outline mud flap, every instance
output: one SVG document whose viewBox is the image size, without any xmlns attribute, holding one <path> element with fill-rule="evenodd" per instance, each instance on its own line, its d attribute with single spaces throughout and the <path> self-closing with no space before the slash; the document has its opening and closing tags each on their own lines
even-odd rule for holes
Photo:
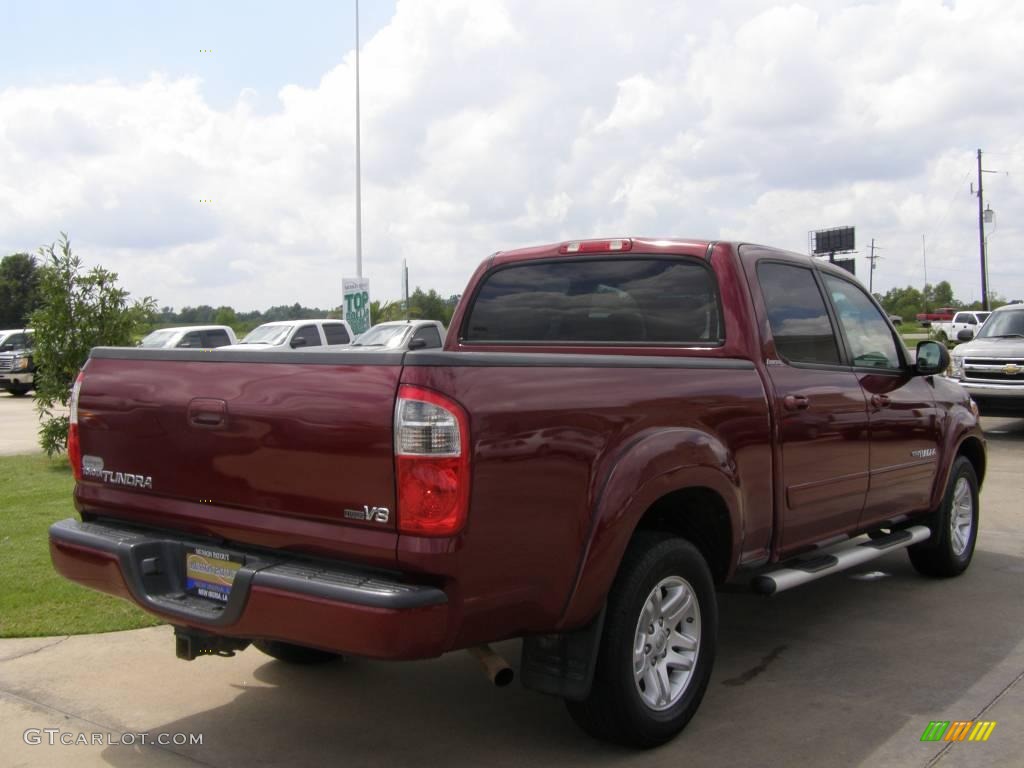
<svg viewBox="0 0 1024 768">
<path fill-rule="evenodd" d="M 523 641 L 520 673 L 522 684 L 527 689 L 576 701 L 583 700 L 589 695 L 593 679 L 605 617 L 604 606 L 598 616 L 582 629 L 567 633 L 525 636 Z"/>
</svg>

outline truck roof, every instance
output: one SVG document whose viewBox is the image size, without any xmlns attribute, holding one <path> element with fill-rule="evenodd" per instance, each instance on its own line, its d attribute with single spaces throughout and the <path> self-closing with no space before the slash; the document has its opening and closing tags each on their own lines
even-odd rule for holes
<svg viewBox="0 0 1024 768">
<path fill-rule="evenodd" d="M 344 320 L 336 318 L 307 318 L 305 319 L 270 321 L 260 324 L 260 326 L 296 326 L 311 323 L 343 323 Z"/>
</svg>

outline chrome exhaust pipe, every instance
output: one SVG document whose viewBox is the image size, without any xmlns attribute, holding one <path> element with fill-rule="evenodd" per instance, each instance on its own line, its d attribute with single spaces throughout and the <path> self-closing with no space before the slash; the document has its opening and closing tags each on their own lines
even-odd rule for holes
<svg viewBox="0 0 1024 768">
<path fill-rule="evenodd" d="M 515 673 L 507 661 L 491 649 L 490 645 L 485 644 L 469 648 L 468 652 L 479 661 L 486 676 L 497 687 L 505 687 L 513 681 Z"/>
</svg>

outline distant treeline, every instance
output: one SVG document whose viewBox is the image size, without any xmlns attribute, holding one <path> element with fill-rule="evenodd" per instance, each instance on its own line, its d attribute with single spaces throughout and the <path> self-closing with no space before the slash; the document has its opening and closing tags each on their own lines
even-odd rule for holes
<svg viewBox="0 0 1024 768">
<path fill-rule="evenodd" d="M 297 302 L 291 305 L 277 305 L 263 311 L 257 310 L 242 312 L 225 305 L 214 307 L 209 305 L 187 306 L 177 311 L 171 306 L 163 306 L 152 318 L 152 328 L 180 325 L 210 324 L 231 326 L 238 333 L 246 332 L 261 324 L 275 321 L 314 318 L 342 318 L 342 309 L 340 305 L 330 309 L 303 306 Z M 412 318 L 439 320 L 447 327 L 460 296 L 456 295 L 445 298 L 432 289 L 427 291 L 417 288 L 410 296 L 408 310 L 398 301 L 371 301 L 371 316 L 374 323 L 397 319 Z"/>
</svg>

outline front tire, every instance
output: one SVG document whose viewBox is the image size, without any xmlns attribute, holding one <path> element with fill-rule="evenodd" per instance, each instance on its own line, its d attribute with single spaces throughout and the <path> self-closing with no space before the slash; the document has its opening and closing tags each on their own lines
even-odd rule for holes
<svg viewBox="0 0 1024 768">
<path fill-rule="evenodd" d="M 978 481 L 973 465 L 965 456 L 959 456 L 954 463 L 942 503 L 929 522 L 932 533 L 931 539 L 908 548 L 908 554 L 913 567 L 923 575 L 935 578 L 944 578 L 958 576 L 966 570 L 972 559 L 977 537 L 979 516 Z"/>
<path fill-rule="evenodd" d="M 326 663 L 341 658 L 338 654 L 316 649 L 279 641 L 267 640 L 256 640 L 252 644 L 262 652 L 278 660 L 295 665 L 313 665 Z"/>
<path fill-rule="evenodd" d="M 21 397 L 28 393 L 30 388 L 26 386 L 12 385 L 7 390 L 12 396 L 17 397 Z"/>
<path fill-rule="evenodd" d="M 581 702 L 566 701 L 570 715 L 585 731 L 596 738 L 635 747 L 650 748 L 667 742 L 680 732 L 696 712 L 708 684 L 714 660 L 717 629 L 717 608 L 713 581 L 707 564 L 697 549 L 687 541 L 664 534 L 641 532 L 634 536 L 609 595 L 606 618 L 591 693 Z"/>
</svg>

